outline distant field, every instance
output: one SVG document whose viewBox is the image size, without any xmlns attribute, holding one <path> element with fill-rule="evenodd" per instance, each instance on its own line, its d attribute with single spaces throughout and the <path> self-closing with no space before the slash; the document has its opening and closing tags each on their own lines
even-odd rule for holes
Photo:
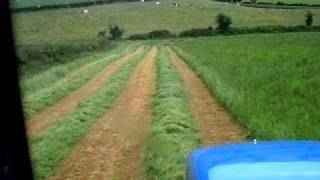
<svg viewBox="0 0 320 180">
<path fill-rule="evenodd" d="M 48 5 L 53 5 L 68 4 L 72 3 L 87 2 L 94 2 L 94 0 L 11 0 L 11 6 L 14 8 L 34 7 Z"/>
<path fill-rule="evenodd" d="M 320 4 L 320 0 L 258 0 L 258 2 L 265 2 L 278 3 L 276 2 L 289 3 L 287 4 L 292 3 L 298 3 L 313 4 Z"/>
<path fill-rule="evenodd" d="M 182 6 L 177 8 L 172 5 L 173 0 L 162 0 L 160 5 L 155 5 L 155 2 L 150 2 L 140 3 L 142 2 L 114 4 L 87 7 L 89 14 L 83 14 L 84 8 L 61 9 L 36 12 L 14 14 L 14 25 L 16 33 L 16 39 L 18 44 L 45 44 L 64 43 L 72 40 L 91 39 L 97 36 L 98 32 L 107 30 L 110 24 L 117 23 L 121 25 L 125 30 L 125 36 L 136 33 L 148 32 L 152 30 L 167 29 L 171 31 L 176 32 L 190 28 L 199 27 L 215 26 L 215 18 L 218 13 L 224 13 L 232 17 L 234 27 L 248 27 L 272 25 L 283 25 L 287 26 L 294 25 L 304 25 L 304 17 L 306 10 L 291 10 L 259 9 L 243 7 L 206 0 L 199 0 L 192 2 L 193 6 L 189 6 L 187 0 L 175 0 Z M 315 14 L 314 25 L 320 25 L 320 10 L 310 10 Z"/>
<path fill-rule="evenodd" d="M 181 55 L 185 58 L 187 62 L 200 76 L 204 81 L 208 87 L 243 124 L 256 137 L 260 139 L 320 139 L 320 122 L 319 118 L 320 100 L 319 96 L 320 82 L 320 59 L 319 55 L 320 43 L 320 33 L 292 33 L 290 34 L 280 34 L 252 35 L 225 37 L 191 39 L 175 40 L 173 44 L 177 47 Z"/>
</svg>

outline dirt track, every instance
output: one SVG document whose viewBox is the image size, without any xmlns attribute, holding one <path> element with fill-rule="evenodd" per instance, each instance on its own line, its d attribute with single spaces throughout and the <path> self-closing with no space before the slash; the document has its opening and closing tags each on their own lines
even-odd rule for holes
<svg viewBox="0 0 320 180">
<path fill-rule="evenodd" d="M 130 78 L 126 87 L 111 109 L 93 126 L 79 144 L 76 146 L 58 169 L 56 176 L 49 179 L 132 179 L 138 175 L 140 163 L 143 157 L 143 144 L 144 138 L 151 124 L 151 109 L 150 104 L 153 93 L 155 89 L 155 78 L 156 74 L 155 61 L 158 51 L 156 48 L 152 48 L 147 54 Z"/>
<path fill-rule="evenodd" d="M 178 72 L 181 76 L 184 81 L 191 96 L 191 99 L 189 103 L 192 110 L 193 115 L 197 121 L 200 127 L 205 145 L 223 144 L 233 142 L 244 140 L 244 136 L 241 128 L 238 122 L 235 121 L 230 114 L 228 114 L 220 104 L 212 96 L 201 80 L 187 65 L 180 57 L 178 57 L 172 49 L 168 48 L 169 54 L 172 61 L 175 65 Z"/>
<path fill-rule="evenodd" d="M 79 89 L 73 92 L 69 95 L 52 106 L 48 108 L 39 114 L 31 118 L 27 122 L 28 135 L 32 138 L 40 134 L 45 131 L 48 127 L 71 112 L 80 102 L 99 89 L 104 85 L 111 75 L 119 70 L 121 66 L 127 62 L 135 55 L 143 50 L 143 47 L 139 47 L 135 52 L 130 53 L 124 57 L 120 59 L 115 61 L 103 69 L 99 74 L 84 85 Z"/>
</svg>

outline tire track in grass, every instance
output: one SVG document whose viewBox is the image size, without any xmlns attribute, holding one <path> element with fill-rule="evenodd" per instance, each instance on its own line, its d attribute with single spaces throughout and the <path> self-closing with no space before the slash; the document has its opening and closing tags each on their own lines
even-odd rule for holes
<svg viewBox="0 0 320 180">
<path fill-rule="evenodd" d="M 113 103 L 125 87 L 130 76 L 134 71 L 136 66 L 143 58 L 149 48 L 147 48 L 142 52 L 135 56 L 123 66 L 121 68 L 118 72 L 114 74 L 100 90 L 93 94 L 84 101 L 73 111 L 62 120 L 57 122 L 46 131 L 32 140 L 31 147 L 32 162 L 35 174 L 35 179 L 46 179 L 55 172 L 56 169 L 70 153 L 75 145 L 78 144 L 88 131 L 90 127 L 96 123 L 104 114 L 107 110 L 111 108 Z"/>
<path fill-rule="evenodd" d="M 66 97 L 60 101 L 34 117 L 27 122 L 27 128 L 29 137 L 33 138 L 43 132 L 50 126 L 60 119 L 61 119 L 72 111 L 78 105 L 91 94 L 95 92 L 104 86 L 105 82 L 110 78 L 110 76 L 119 70 L 121 66 L 125 64 L 137 54 L 143 52 L 143 48 L 142 46 L 133 52 L 129 53 L 124 57 L 120 59 L 115 61 L 103 69 L 97 76 L 90 80 L 84 85 L 79 89 L 73 92 Z"/>
<path fill-rule="evenodd" d="M 49 179 L 133 179 L 139 170 L 140 163 L 143 158 L 143 149 L 142 144 L 145 136 L 150 126 L 151 120 L 151 115 L 150 102 L 155 86 L 155 58 L 157 55 L 157 50 L 154 46 L 139 65 L 131 77 L 125 89 L 114 105 L 97 123 L 74 149 L 68 158 L 64 162 L 57 172 L 59 174 Z"/>
<path fill-rule="evenodd" d="M 191 97 L 189 103 L 194 117 L 197 121 L 200 127 L 204 141 L 204 145 L 209 145 L 222 144 L 234 142 L 244 140 L 245 136 L 241 127 L 239 123 L 235 120 L 232 117 L 229 113 L 227 113 L 214 97 L 212 97 L 210 93 L 200 79 L 187 65 L 171 48 L 167 48 L 169 54 L 172 61 L 176 67 L 178 72 L 184 81 L 187 88 L 190 93 Z"/>
</svg>

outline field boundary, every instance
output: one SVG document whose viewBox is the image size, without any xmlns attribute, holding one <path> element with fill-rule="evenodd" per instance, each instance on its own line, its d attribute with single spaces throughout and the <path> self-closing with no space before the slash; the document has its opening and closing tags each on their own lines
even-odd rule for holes
<svg viewBox="0 0 320 180">
<path fill-rule="evenodd" d="M 56 44 L 28 44 L 22 45 L 16 44 L 16 51 L 19 62 L 22 66 L 22 70 L 25 69 L 32 68 L 32 62 L 48 61 L 57 62 L 65 62 L 69 60 L 67 59 L 72 59 L 77 58 L 90 53 L 108 50 L 111 50 L 118 45 L 112 41 L 107 39 L 107 37 L 97 37 L 99 38 L 85 39 L 81 40 L 73 41 L 63 44 L 60 43 Z"/>
<path fill-rule="evenodd" d="M 274 9 L 320 9 L 320 4 L 310 4 L 312 5 L 304 4 L 288 4 L 282 3 L 284 4 L 262 3 L 263 4 L 259 3 L 255 4 L 249 3 L 240 3 L 241 6 L 253 8 L 257 8 Z"/>
<path fill-rule="evenodd" d="M 160 30 L 152 31 L 148 33 L 140 34 L 134 34 L 128 37 L 127 40 L 142 40 L 161 39 L 165 39 L 184 38 L 191 37 L 195 38 L 196 37 L 217 36 L 221 36 L 244 35 L 248 34 L 273 33 L 278 33 L 301 32 L 320 32 L 320 26 L 313 26 L 309 27 L 305 26 L 260 26 L 249 28 L 231 28 L 226 32 L 223 33 L 217 30 L 210 26 L 206 28 L 193 28 L 182 31 L 178 33 L 171 33 L 170 31 L 166 30 Z M 157 32 L 156 36 L 155 32 Z"/>
<path fill-rule="evenodd" d="M 233 5 L 239 5 L 247 7 L 257 8 L 276 9 L 320 9 L 320 4 L 315 4 L 297 3 L 289 3 L 279 2 L 275 3 L 269 2 L 259 2 L 253 3 L 255 2 L 249 2 L 233 3 L 228 0 L 212 0 L 214 1 L 222 3 L 221 2 L 227 3 Z"/>
</svg>

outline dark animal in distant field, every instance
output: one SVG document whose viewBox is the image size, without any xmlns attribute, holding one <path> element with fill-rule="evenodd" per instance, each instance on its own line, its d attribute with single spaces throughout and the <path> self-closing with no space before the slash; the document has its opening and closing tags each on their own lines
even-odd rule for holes
<svg viewBox="0 0 320 180">
<path fill-rule="evenodd" d="M 177 7 L 181 6 L 177 3 L 173 2 L 172 4 L 176 7 Z"/>
</svg>

